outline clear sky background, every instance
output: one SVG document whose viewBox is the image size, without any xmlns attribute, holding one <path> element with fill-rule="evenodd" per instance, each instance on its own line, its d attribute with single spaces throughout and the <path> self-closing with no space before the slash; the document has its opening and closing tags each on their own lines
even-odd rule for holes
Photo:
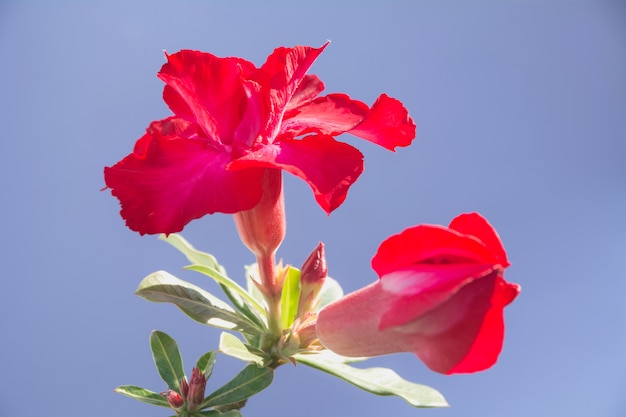
<svg viewBox="0 0 626 417">
<path fill-rule="evenodd" d="M 479 374 L 448 377 L 432 373 L 410 353 L 373 360 L 372 364 L 394 367 L 405 378 L 438 388 L 452 405 L 449 409 L 415 410 L 398 398 L 372 396 L 328 375 L 300 366 L 279 368 L 273 385 L 244 407 L 244 416 L 320 416 L 617 417 L 626 415 L 626 35 L 626 4 L 618 1 L 318 1 L 36 2 L 3 0 L 0 9 L 0 416 L 167 416 L 172 413 L 113 393 L 114 386 L 135 383 L 159 392 L 164 388 L 150 357 L 148 337 L 153 328 L 165 331 L 178 339 L 188 372 L 200 353 L 217 348 L 218 332 L 191 321 L 171 305 L 148 303 L 132 294 L 143 276 L 161 268 L 214 290 L 202 276 L 179 270 L 187 261 L 175 250 L 152 236 L 141 237 L 124 227 L 116 200 L 104 191 L 102 169 L 127 155 L 150 121 L 170 115 L 161 99 L 162 83 L 155 75 L 164 61 L 163 50 L 200 49 L 222 56 L 239 55 L 260 65 L 276 46 L 317 45 L 333 40 L 311 69 L 326 83 L 327 92 L 343 92 L 370 104 L 382 91 L 403 101 L 419 126 L 413 146 L 394 153 L 344 135 L 366 155 L 365 172 L 351 190 L 346 203 L 328 218 L 317 205 L 304 182 L 285 176 L 288 234 L 278 256 L 298 266 L 321 239 L 326 243 L 330 273 L 350 292 L 377 279 L 368 263 L 382 239 L 418 223 L 447 224 L 457 213 L 481 211 L 499 231 L 512 262 L 506 279 L 522 284 L 522 294 L 506 311 L 507 333 L 503 352 L 496 367 Z M 214 253 L 234 277 L 243 279 L 243 264 L 254 261 L 237 238 L 231 217 L 219 214 L 192 222 L 182 234 L 199 248 Z M 208 391 L 232 377 L 244 364 L 220 354 Z"/>
</svg>

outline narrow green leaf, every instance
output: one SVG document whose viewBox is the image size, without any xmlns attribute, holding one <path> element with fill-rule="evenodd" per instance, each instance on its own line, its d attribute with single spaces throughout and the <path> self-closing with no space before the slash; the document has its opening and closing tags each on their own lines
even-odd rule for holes
<svg viewBox="0 0 626 417">
<path fill-rule="evenodd" d="M 164 332 L 155 330 L 150 334 L 150 344 L 154 361 L 161 378 L 165 381 L 168 387 L 180 394 L 180 383 L 185 376 L 183 368 L 182 358 L 176 341 Z"/>
<path fill-rule="evenodd" d="M 242 414 L 237 410 L 230 410 L 225 412 L 221 412 L 217 410 L 210 410 L 206 411 L 196 411 L 194 415 L 196 416 L 211 417 L 242 417 Z"/>
<path fill-rule="evenodd" d="M 235 292 L 253 308 L 264 317 L 265 313 L 265 310 L 261 304 L 256 300 L 245 290 L 234 281 L 219 271 L 202 265 L 195 264 L 185 267 L 185 269 L 193 270 L 208 276 L 218 283 L 227 287 Z"/>
<path fill-rule="evenodd" d="M 261 351 L 249 346 L 245 345 L 240 339 L 230 333 L 222 332 L 220 336 L 219 347 L 219 351 L 227 355 L 241 360 L 247 362 L 252 362 L 260 366 L 264 366 L 272 360 Z"/>
<path fill-rule="evenodd" d="M 208 396 L 201 405 L 200 408 L 214 407 L 237 402 L 242 401 L 261 391 L 271 384 L 273 377 L 273 370 L 269 368 L 260 368 L 254 364 L 250 364 L 244 368 L 241 372 L 225 385 Z"/>
<path fill-rule="evenodd" d="M 223 412 L 220 417 L 242 417 L 242 415 L 240 411 L 238 410 L 228 410 L 230 411 Z"/>
<path fill-rule="evenodd" d="M 319 305 L 317 309 L 319 311 L 323 307 L 330 303 L 335 301 L 343 297 L 343 290 L 338 281 L 329 277 L 326 277 L 325 281 L 320 293 L 320 301 Z"/>
<path fill-rule="evenodd" d="M 289 266 L 283 285 L 281 296 L 281 308 L 282 313 L 281 318 L 283 329 L 287 329 L 290 328 L 294 321 L 297 313 L 299 300 L 301 291 L 300 280 L 300 271 L 296 268 Z"/>
<path fill-rule="evenodd" d="M 366 391 L 379 395 L 394 395 L 402 398 L 415 407 L 448 407 L 447 403 L 443 396 L 436 390 L 427 386 L 406 381 L 393 371 L 386 368 L 369 368 L 365 369 L 355 368 L 344 363 L 325 360 L 321 354 L 298 354 L 294 356 L 296 361 L 338 377 Z"/>
<path fill-rule="evenodd" d="M 201 265 L 215 269 L 220 269 L 220 266 L 214 256 L 208 253 L 197 250 L 185 239 L 179 234 L 174 233 L 167 236 L 164 234 L 160 235 L 159 239 L 168 243 L 184 254 L 191 263 Z"/>
<path fill-rule="evenodd" d="M 194 414 L 194 416 L 213 417 L 222 417 L 223 415 L 222 413 L 216 410 L 207 410 L 205 411 L 196 411 Z"/>
<path fill-rule="evenodd" d="M 173 303 L 187 315 L 198 322 L 223 329 L 231 330 L 253 334 L 264 333 L 262 329 L 234 310 L 231 306 L 197 286 L 179 279 L 164 271 L 157 271 L 143 279 L 135 293 L 148 301 Z"/>
<path fill-rule="evenodd" d="M 209 351 L 203 355 L 199 358 L 196 364 L 196 368 L 198 368 L 204 375 L 208 380 L 212 373 L 216 360 L 216 351 Z"/>
<path fill-rule="evenodd" d="M 130 385 L 124 385 L 116 388 L 113 392 L 119 393 L 134 399 L 150 404 L 163 407 L 170 408 L 170 405 L 165 397 L 155 392 L 146 389 L 141 387 Z"/>
<path fill-rule="evenodd" d="M 236 309 L 253 322 L 260 328 L 267 330 L 267 319 L 266 314 L 261 314 L 255 309 L 251 308 L 249 303 L 241 297 L 238 293 L 234 291 L 230 288 L 224 285 L 220 284 L 220 287 Z"/>
</svg>

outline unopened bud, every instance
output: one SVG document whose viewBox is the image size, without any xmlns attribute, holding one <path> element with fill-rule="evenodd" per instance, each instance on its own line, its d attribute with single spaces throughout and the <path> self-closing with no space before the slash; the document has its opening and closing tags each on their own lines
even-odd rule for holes
<svg viewBox="0 0 626 417">
<path fill-rule="evenodd" d="M 309 256 L 302 266 L 300 280 L 301 288 L 301 292 L 298 309 L 298 317 L 303 318 L 309 313 L 314 311 L 318 306 L 320 292 L 324 284 L 328 271 L 325 257 L 324 244 L 320 242 L 316 248 Z"/>
<path fill-rule="evenodd" d="M 189 389 L 187 397 L 188 407 L 189 410 L 193 410 L 199 405 L 203 402 L 207 380 L 205 376 L 198 368 L 194 367 L 192 370 L 192 375 L 189 384 Z"/>
<path fill-rule="evenodd" d="M 186 401 L 188 393 L 189 387 L 186 377 L 183 377 L 181 381 L 181 397 Z"/>
<path fill-rule="evenodd" d="M 162 394 L 166 397 L 166 398 L 168 402 L 173 409 L 177 410 L 184 406 L 185 401 L 184 400 L 179 393 L 176 392 L 172 390 L 169 390 Z"/>
</svg>

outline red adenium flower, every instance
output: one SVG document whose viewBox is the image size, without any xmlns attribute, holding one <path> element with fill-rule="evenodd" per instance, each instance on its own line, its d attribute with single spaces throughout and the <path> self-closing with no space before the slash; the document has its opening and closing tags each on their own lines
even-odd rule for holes
<svg viewBox="0 0 626 417">
<path fill-rule="evenodd" d="M 488 222 L 477 213 L 457 216 L 448 227 L 433 225 L 421 225 L 410 228 L 385 240 L 372 260 L 372 267 L 380 277 L 378 281 L 327 306 L 320 311 L 315 329 L 322 344 L 339 354 L 347 356 L 372 356 L 398 352 L 413 352 L 432 370 L 447 374 L 476 372 L 490 367 L 495 363 L 502 347 L 504 332 L 503 309 L 519 294 L 520 286 L 504 281 L 503 271 L 509 264 L 505 251 L 496 232 Z"/>
<path fill-rule="evenodd" d="M 157 76 L 166 83 L 162 97 L 175 115 L 153 122 L 136 144 L 133 152 L 112 167 L 105 167 L 105 184 L 121 202 L 121 214 L 130 228 L 143 234 L 178 232 L 192 220 L 214 212 L 235 213 L 253 208 L 261 199 L 265 170 L 284 170 L 305 180 L 313 190 L 316 201 L 328 214 L 345 200 L 348 189 L 363 171 L 363 155 L 350 145 L 336 141 L 335 136 L 347 132 L 389 149 L 410 144 L 415 135 L 415 125 L 401 102 L 382 94 L 371 107 L 344 94 L 319 95 L 325 87 L 315 75 L 305 74 L 325 47 L 319 48 L 302 46 L 276 49 L 260 68 L 241 58 L 220 58 L 208 53 L 186 50 L 170 55 Z"/>
</svg>

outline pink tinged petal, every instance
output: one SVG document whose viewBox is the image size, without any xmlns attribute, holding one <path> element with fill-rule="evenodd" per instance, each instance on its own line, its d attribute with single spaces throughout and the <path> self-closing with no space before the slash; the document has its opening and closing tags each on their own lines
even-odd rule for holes
<svg viewBox="0 0 626 417">
<path fill-rule="evenodd" d="M 314 100 L 324 89 L 324 84 L 316 75 L 305 75 L 301 81 L 298 87 L 289 101 L 285 109 L 285 113 L 289 111 L 307 104 Z"/>
<path fill-rule="evenodd" d="M 479 240 L 470 236 L 464 235 L 445 227 L 437 225 L 419 225 L 407 229 L 399 234 L 391 236 L 382 243 L 372 261 L 372 267 L 380 277 L 392 272 L 421 264 L 462 264 L 466 263 L 493 264 L 498 263 L 498 258 Z"/>
<path fill-rule="evenodd" d="M 318 314 L 316 325 L 316 333 L 321 343 L 327 348 L 338 354 L 350 357 L 376 356 L 399 351 L 393 338 L 385 337 L 379 329 L 379 320 L 390 302 L 394 300 L 394 296 L 383 290 L 381 283 L 377 281 L 326 306 Z"/>
<path fill-rule="evenodd" d="M 338 135 L 352 129 L 362 121 L 368 112 L 367 105 L 357 100 L 353 100 L 348 96 L 344 94 L 332 94 L 316 99 L 310 103 L 285 114 L 280 133 L 293 137 L 312 132 L 327 135 Z"/>
<path fill-rule="evenodd" d="M 241 123 L 251 98 L 242 81 L 256 71 L 256 67 L 248 61 L 238 58 L 219 58 L 211 54 L 197 51 L 184 50 L 171 55 L 167 55 L 168 62 L 163 66 L 157 76 L 167 84 L 164 90 L 163 98 L 171 109 L 176 115 L 189 121 L 198 123 L 204 131 L 207 137 L 216 142 L 230 144 L 237 128 Z M 256 123 L 260 124 L 264 115 L 259 114 Z"/>
<path fill-rule="evenodd" d="M 426 313 L 452 297 L 460 288 L 494 270 L 493 266 L 474 263 L 464 263 L 466 264 L 418 265 L 409 269 L 392 272 L 382 277 L 380 281 L 383 289 L 396 297 L 391 307 L 381 316 L 380 325 L 381 330 L 391 327 L 402 325 L 415 319 Z"/>
<path fill-rule="evenodd" d="M 313 190 L 315 198 L 319 205 L 329 214 L 345 200 L 349 188 L 357 179 L 363 170 L 363 155 L 356 149 L 349 145 L 339 142 L 328 136 L 309 136 L 299 140 L 282 139 L 277 145 L 267 145 L 252 153 L 233 161 L 228 168 L 234 170 L 252 167 L 270 167 L 282 169 L 305 180 Z"/>
<path fill-rule="evenodd" d="M 197 127 L 180 119 L 171 118 L 152 123 L 147 132 L 137 143 L 134 152 L 112 167 L 105 167 L 105 181 L 114 196 L 119 199 L 122 207 L 121 213 L 129 228 L 142 234 L 171 233 L 179 231 L 192 220 L 214 212 L 232 213 L 252 208 L 260 200 L 262 169 L 253 169 L 231 172 L 225 168 L 230 161 L 230 155 L 214 149 L 210 141 L 198 134 Z"/>
<path fill-rule="evenodd" d="M 362 138 L 379 145 L 394 152 L 396 147 L 400 146 L 404 147 L 410 145 L 415 136 L 416 126 L 406 109 L 401 102 L 384 94 L 382 94 L 376 101 L 363 121 L 363 122 L 348 132 L 354 135 Z"/>
<path fill-rule="evenodd" d="M 474 236 L 484 243 L 488 249 L 492 252 L 500 264 L 504 267 L 510 266 L 503 244 L 497 232 L 489 222 L 478 213 L 468 213 L 460 215 L 453 219 L 449 226 L 449 228 L 466 235 Z"/>
</svg>

